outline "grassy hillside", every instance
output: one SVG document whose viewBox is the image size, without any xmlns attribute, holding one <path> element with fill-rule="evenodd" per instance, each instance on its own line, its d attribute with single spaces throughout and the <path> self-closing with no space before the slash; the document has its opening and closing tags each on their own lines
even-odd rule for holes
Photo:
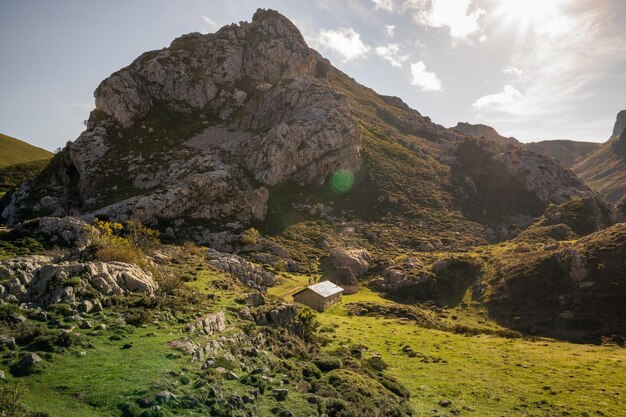
<svg viewBox="0 0 626 417">
<path fill-rule="evenodd" d="M 0 349 L 0 368 L 7 377 L 0 385 L 4 401 L 19 387 L 21 405 L 39 414 L 12 414 L 31 417 L 106 416 L 294 416 L 327 415 L 332 417 L 466 415 L 495 416 L 623 416 L 626 352 L 622 347 L 575 344 L 544 338 L 522 338 L 496 324 L 468 292 L 456 307 L 399 304 L 365 287 L 354 295 L 344 296 L 343 301 L 315 317 L 319 325 L 314 341 L 304 342 L 277 329 L 259 327 L 244 317 L 268 306 L 248 307 L 236 301 L 248 290 L 227 274 L 214 270 L 197 249 L 164 247 L 159 253 L 174 256 L 171 265 L 186 282 L 178 289 L 151 299 L 142 296 L 114 297 L 109 307 L 79 317 L 65 314 L 61 304 L 43 315 L 6 304 L 0 307 L 0 331 L 16 339 L 17 347 Z M 220 310 L 227 311 L 228 330 L 202 339 L 183 330 L 194 317 Z M 291 294 L 308 283 L 308 275 L 281 272 L 279 284 L 266 297 L 270 303 L 291 302 Z M 204 341 L 208 346 L 235 336 L 231 350 L 211 352 L 202 360 L 193 360 L 177 341 Z M 31 376 L 13 377 L 9 371 L 10 365 L 26 351 L 38 352 L 44 364 Z M 493 255 L 509 249 L 497 245 L 480 248 L 482 255 Z M 286 400 L 276 400 L 274 389 L 288 389 Z M 253 350 L 241 336 L 242 332 L 256 338 Z M 41 250 L 26 243 L 12 242 L 19 248 Z M 175 395 L 170 400 L 158 400 L 163 391 Z M 424 259 L 444 255 L 415 253 Z"/>
<path fill-rule="evenodd" d="M 54 155 L 52 153 L 44 149 L 36 147 L 25 142 L 9 136 L 0 133 L 0 167 L 3 167 L 28 162 L 49 159 Z"/>
<path fill-rule="evenodd" d="M 602 144 L 591 142 L 583 142 L 568 140 L 547 140 L 543 141 L 525 144 L 524 146 L 531 151 L 549 156 L 561 162 L 564 166 L 569 168 L 586 157 L 591 153 L 599 148 Z"/>
<path fill-rule="evenodd" d="M 615 137 L 603 144 L 598 149 L 583 160 L 574 165 L 572 169 L 577 175 L 587 183 L 590 188 L 597 192 L 606 200 L 610 202 L 618 202 L 626 193 L 626 154 L 623 150 L 626 139 L 626 134 L 621 137 Z"/>
</svg>

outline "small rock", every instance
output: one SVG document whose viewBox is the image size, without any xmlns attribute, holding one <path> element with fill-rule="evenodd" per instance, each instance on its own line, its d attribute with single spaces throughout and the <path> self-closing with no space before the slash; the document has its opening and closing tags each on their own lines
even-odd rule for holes
<svg viewBox="0 0 626 417">
<path fill-rule="evenodd" d="M 272 389 L 272 394 L 277 401 L 282 401 L 286 399 L 289 391 L 286 389 L 274 389 L 273 391 Z"/>
<path fill-rule="evenodd" d="M 0 347 L 5 346 L 9 349 L 13 349 L 16 347 L 15 338 L 2 335 L 0 335 Z"/>
<path fill-rule="evenodd" d="M 451 405 L 452 403 L 451 401 L 446 399 L 441 399 L 443 400 L 439 401 L 439 405 L 443 407 L 447 407 Z"/>
<path fill-rule="evenodd" d="M 78 326 L 82 329 L 89 329 L 93 328 L 93 326 L 90 321 L 85 320 Z"/>
<path fill-rule="evenodd" d="M 169 391 L 165 390 L 163 390 L 156 395 L 156 398 L 157 402 L 162 403 L 168 403 L 177 399 L 176 395 Z"/>
<path fill-rule="evenodd" d="M 224 377 L 227 379 L 232 380 L 236 380 L 238 379 L 238 375 L 231 371 L 227 371 L 224 373 Z"/>
</svg>

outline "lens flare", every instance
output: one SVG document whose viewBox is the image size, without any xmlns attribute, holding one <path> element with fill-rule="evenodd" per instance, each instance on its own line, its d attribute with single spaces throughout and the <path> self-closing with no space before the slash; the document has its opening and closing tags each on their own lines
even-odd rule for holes
<svg viewBox="0 0 626 417">
<path fill-rule="evenodd" d="M 330 183 L 331 187 L 334 192 L 342 194 L 350 191 L 354 183 L 354 176 L 352 172 L 344 169 L 340 169 L 332 175 Z"/>
</svg>

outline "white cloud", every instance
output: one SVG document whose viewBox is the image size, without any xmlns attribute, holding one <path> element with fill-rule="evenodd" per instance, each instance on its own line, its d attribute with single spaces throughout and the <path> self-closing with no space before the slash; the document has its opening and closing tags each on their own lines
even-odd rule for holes
<svg viewBox="0 0 626 417">
<path fill-rule="evenodd" d="M 424 91 L 438 91 L 442 90 L 442 82 L 438 77 L 436 73 L 427 71 L 424 62 L 420 61 L 421 62 L 413 63 L 411 65 L 411 73 L 412 77 L 411 84 L 415 86 L 420 87 Z"/>
<path fill-rule="evenodd" d="M 346 62 L 365 57 L 372 48 L 362 41 L 360 35 L 352 27 L 340 28 L 336 30 L 321 30 L 317 38 L 311 39 L 312 43 L 322 48 L 334 52 L 340 56 L 343 62 Z"/>
<path fill-rule="evenodd" d="M 388 37 L 393 37 L 395 32 L 396 26 L 394 25 L 387 25 L 386 28 L 386 33 Z"/>
<path fill-rule="evenodd" d="M 372 0 L 375 5 L 376 10 L 380 9 L 392 12 L 394 9 L 393 0 Z"/>
<path fill-rule="evenodd" d="M 518 77 L 519 78 L 521 78 L 523 74 L 523 71 L 518 68 L 514 66 L 508 66 L 503 69 L 503 73 L 509 75 L 514 75 Z"/>
<path fill-rule="evenodd" d="M 375 51 L 378 56 L 387 61 L 394 67 L 402 67 L 402 63 L 409 59 L 409 55 L 401 55 L 400 50 L 399 44 L 391 43 L 384 46 L 375 47 Z"/>
<path fill-rule="evenodd" d="M 626 65 L 626 46 L 623 42 L 623 33 L 606 25 L 606 21 L 610 19 L 612 10 L 603 4 L 574 13 L 568 13 L 565 9 L 548 24 L 531 26 L 521 33 L 523 41 L 516 45 L 511 61 L 511 66 L 504 69 L 506 73 L 516 75 L 523 74 L 515 84 L 524 94 L 507 103 L 490 107 L 480 107 L 475 104 L 475 108 L 485 110 L 496 110 L 500 114 L 486 113 L 485 116 L 495 120 L 499 117 L 511 116 L 528 126 L 535 126 L 547 119 L 556 120 L 564 115 L 574 115 L 581 111 L 580 106 L 587 99 L 597 94 L 597 83 L 610 77 L 611 72 Z M 580 124 L 573 120 L 568 123 Z"/>
<path fill-rule="evenodd" d="M 457 39 L 465 39 L 470 35 L 480 31 L 479 19 L 486 11 L 480 8 L 472 8 L 472 0 L 406 0 L 405 4 L 405 8 L 411 11 L 414 15 L 414 19 L 419 23 L 426 26 L 435 28 L 448 27 L 451 36 Z"/>
<path fill-rule="evenodd" d="M 207 34 L 215 30 L 218 26 L 216 22 L 214 20 L 207 16 L 201 16 L 202 20 L 203 20 L 204 24 L 203 28 L 199 31 L 203 34 Z"/>
<path fill-rule="evenodd" d="M 511 85 L 505 85 L 505 86 L 502 92 L 488 95 L 482 97 L 477 100 L 472 106 L 478 109 L 483 109 L 487 108 L 492 109 L 497 109 L 505 105 L 509 105 L 513 103 L 518 99 L 522 97 L 522 95 L 516 88 Z"/>
</svg>

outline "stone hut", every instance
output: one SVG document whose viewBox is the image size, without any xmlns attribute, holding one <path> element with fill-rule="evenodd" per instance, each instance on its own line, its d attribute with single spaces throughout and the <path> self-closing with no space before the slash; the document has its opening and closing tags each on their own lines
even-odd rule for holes
<svg viewBox="0 0 626 417">
<path fill-rule="evenodd" d="M 293 296 L 294 301 L 308 306 L 311 308 L 321 312 L 337 302 L 341 301 L 344 289 L 329 281 L 324 281 L 319 283 L 309 286 L 295 293 Z"/>
</svg>

